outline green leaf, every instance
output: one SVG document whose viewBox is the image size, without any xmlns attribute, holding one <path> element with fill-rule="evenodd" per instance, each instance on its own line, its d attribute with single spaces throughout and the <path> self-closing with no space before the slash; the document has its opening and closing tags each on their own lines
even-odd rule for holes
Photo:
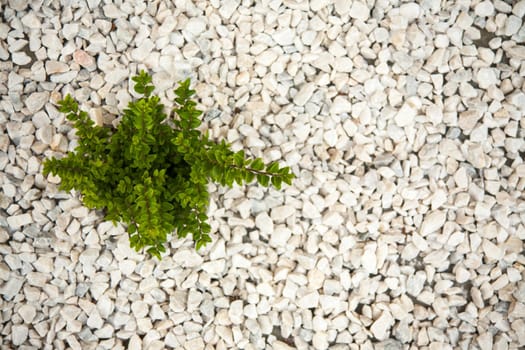
<svg viewBox="0 0 525 350">
<path fill-rule="evenodd" d="M 244 161 L 245 155 L 243 150 L 240 150 L 234 154 L 234 161 L 235 165 L 241 167 L 244 165 Z"/>
<path fill-rule="evenodd" d="M 272 162 L 267 166 L 266 171 L 272 173 L 276 173 L 279 169 L 279 164 L 276 162 Z"/>
<path fill-rule="evenodd" d="M 251 168 L 255 170 L 259 171 L 264 169 L 264 164 L 261 158 L 256 158 L 250 165 Z"/>
<path fill-rule="evenodd" d="M 281 177 L 273 176 L 271 179 L 272 185 L 276 187 L 275 188 L 279 190 L 281 189 L 282 179 Z"/>
<path fill-rule="evenodd" d="M 262 186 L 267 187 L 268 187 L 270 179 L 269 176 L 260 174 L 257 175 L 257 180 Z"/>
</svg>

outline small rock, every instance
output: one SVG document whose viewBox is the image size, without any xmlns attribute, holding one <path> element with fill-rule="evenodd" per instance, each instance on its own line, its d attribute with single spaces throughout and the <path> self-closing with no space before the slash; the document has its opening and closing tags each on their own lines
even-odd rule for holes
<svg viewBox="0 0 525 350">
<path fill-rule="evenodd" d="M 296 94 L 293 99 L 294 103 L 299 106 L 304 106 L 312 96 L 315 89 L 316 88 L 314 83 L 305 83 Z"/>
<path fill-rule="evenodd" d="M 0 294 L 4 295 L 4 299 L 8 300 L 8 301 L 14 298 L 19 292 L 23 285 L 25 281 L 25 279 L 19 277 L 14 275 L 11 275 L 7 281 L 5 282 L 0 290 Z"/>
<path fill-rule="evenodd" d="M 493 336 L 491 332 L 483 332 L 477 336 L 476 341 L 479 346 L 481 350 L 492 350 L 493 348 Z"/>
<path fill-rule="evenodd" d="M 490 241 L 486 239 L 483 239 L 483 241 L 482 245 L 483 251 L 488 258 L 495 261 L 499 261 L 502 257 L 503 258 L 504 254 L 503 250 L 496 245 Z"/>
<path fill-rule="evenodd" d="M 342 15 L 340 16 L 347 14 L 350 10 L 350 9 L 352 2 L 351 0 L 335 0 L 334 4 L 334 8 L 337 14 Z M 322 7 L 326 6 L 326 4 L 319 4 L 315 7 Z"/>
<path fill-rule="evenodd" d="M 442 211 L 437 210 L 431 212 L 425 216 L 423 223 L 422 221 L 420 232 L 421 236 L 425 236 L 436 231 L 442 227 L 445 223 L 446 219 L 446 214 Z"/>
<path fill-rule="evenodd" d="M 96 63 L 95 59 L 86 52 L 82 50 L 76 50 L 73 54 L 73 58 L 76 63 L 85 68 L 89 70 L 97 68 L 96 67 Z"/>
<path fill-rule="evenodd" d="M 123 16 L 123 14 L 116 5 L 112 4 L 108 4 L 104 6 L 103 7 L 104 15 L 109 18 L 113 18 L 115 19 Z"/>
<path fill-rule="evenodd" d="M 184 29 L 195 36 L 196 36 L 202 33 L 206 30 L 206 22 L 199 18 L 195 18 L 195 17 L 188 20 Z"/>
<path fill-rule="evenodd" d="M 75 37 L 79 32 L 79 24 L 77 23 L 65 23 L 62 29 L 62 34 L 66 40 L 70 40 L 75 38 Z"/>
<path fill-rule="evenodd" d="M 348 101 L 348 99 L 342 96 L 336 96 L 331 106 L 330 107 L 330 114 L 336 114 L 347 113 L 351 112 L 352 108 L 352 104 Z"/>
<path fill-rule="evenodd" d="M 22 345 L 27 339 L 28 338 L 29 330 L 27 326 L 23 325 L 13 325 L 11 329 L 11 333 L 12 341 L 13 345 L 18 346 Z"/>
<path fill-rule="evenodd" d="M 420 6 L 415 2 L 410 3 L 402 4 L 399 9 L 400 15 L 404 18 L 409 21 L 416 19 L 420 17 Z"/>
<path fill-rule="evenodd" d="M 272 34 L 272 38 L 277 44 L 281 46 L 285 46 L 292 45 L 294 41 L 295 37 L 295 32 L 293 29 L 289 28 L 284 28 L 276 31 Z"/>
<path fill-rule="evenodd" d="M 21 227 L 29 224 L 33 222 L 31 215 L 27 213 L 18 215 L 12 216 L 7 217 L 7 222 L 9 226 L 12 230 L 17 230 Z"/>
<path fill-rule="evenodd" d="M 224 0 L 223 2 L 222 0 L 218 10 L 220 15 L 226 20 L 230 19 L 233 14 L 239 5 L 239 1 L 235 0 Z"/>
<path fill-rule="evenodd" d="M 499 83 L 499 78 L 497 77 L 496 70 L 493 68 L 480 68 L 477 73 L 476 76 L 477 82 L 480 88 L 484 89 L 488 89 L 489 87 L 498 83 Z"/>
<path fill-rule="evenodd" d="M 68 72 L 67 71 L 69 70 L 69 65 L 65 63 L 57 61 L 51 60 L 47 60 L 45 63 L 45 67 L 47 74 L 51 75 L 51 74 Z"/>
<path fill-rule="evenodd" d="M 364 22 L 369 18 L 370 14 L 370 10 L 366 4 L 360 1 L 353 1 L 349 12 L 350 17 L 360 20 Z"/>
<path fill-rule="evenodd" d="M 13 63 L 20 66 L 24 66 L 30 63 L 31 63 L 31 58 L 24 52 L 15 52 L 11 54 L 12 60 Z"/>
<path fill-rule="evenodd" d="M 522 26 L 522 19 L 519 17 L 512 15 L 507 18 L 507 19 L 505 23 L 504 32 L 506 36 L 511 36 L 515 34 L 519 31 Z"/>
<path fill-rule="evenodd" d="M 394 323 L 394 319 L 388 311 L 383 311 L 380 317 L 374 322 L 370 328 L 371 332 L 373 333 L 374 337 L 381 341 L 387 339 L 390 333 L 390 329 Z"/>
<path fill-rule="evenodd" d="M 114 69 L 108 72 L 107 71 L 104 77 L 105 81 L 113 85 L 118 85 L 128 77 L 129 77 L 129 73 L 128 69 L 121 68 L 115 69 Z"/>
<path fill-rule="evenodd" d="M 22 318 L 26 324 L 31 324 L 31 323 L 36 315 L 36 308 L 32 305 L 28 304 L 24 304 L 19 308 L 18 313 Z"/>
<path fill-rule="evenodd" d="M 287 205 L 281 205 L 283 206 L 276 207 L 271 210 L 271 219 L 276 222 L 281 222 L 287 219 L 292 216 L 295 212 L 295 208 L 291 206 Z"/>
<path fill-rule="evenodd" d="M 422 104 L 420 99 L 414 96 L 407 99 L 407 100 L 403 105 L 394 118 L 396 124 L 400 127 L 404 127 L 413 124 L 416 116 Z"/>
<path fill-rule="evenodd" d="M 276 231 L 271 232 L 269 244 L 273 247 L 286 247 L 288 241 L 292 235 L 292 231 L 289 229 L 285 227 L 280 227 L 276 229 L 274 230 Z"/>
<path fill-rule="evenodd" d="M 274 61 L 275 62 L 278 57 L 278 53 L 271 49 L 267 49 L 255 57 L 255 62 L 263 66 L 270 67 Z"/>
<path fill-rule="evenodd" d="M 301 297 L 297 302 L 298 307 L 302 309 L 316 308 L 318 306 L 319 302 L 319 293 L 316 291 L 307 294 Z"/>
<path fill-rule="evenodd" d="M 324 350 L 328 349 L 329 345 L 328 339 L 328 335 L 326 332 L 322 331 L 316 331 L 312 339 L 312 342 L 314 349 L 319 350 Z"/>
<path fill-rule="evenodd" d="M 50 98 L 49 92 L 35 92 L 30 95 L 29 96 L 25 101 L 26 106 L 31 114 L 33 114 L 42 109 L 47 102 L 49 101 L 49 96 Z"/>
<path fill-rule="evenodd" d="M 22 17 L 21 22 L 26 26 L 31 29 L 37 29 L 41 27 L 41 23 L 37 16 L 36 16 L 34 12 L 29 12 L 29 13 Z"/>
<path fill-rule="evenodd" d="M 483 1 L 476 5 L 475 10 L 475 14 L 480 17 L 488 17 L 493 15 L 494 11 L 494 6 L 492 2 L 493 1 Z"/>
<path fill-rule="evenodd" d="M 228 315 L 230 319 L 230 320 L 233 324 L 238 325 L 242 323 L 244 318 L 243 315 L 243 301 L 241 300 L 234 300 L 230 305 L 230 307 L 228 311 Z"/>
</svg>

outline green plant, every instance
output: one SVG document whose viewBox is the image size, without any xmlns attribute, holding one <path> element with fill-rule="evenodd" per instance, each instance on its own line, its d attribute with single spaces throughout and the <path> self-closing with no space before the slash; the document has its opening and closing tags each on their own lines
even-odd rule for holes
<svg viewBox="0 0 525 350">
<path fill-rule="evenodd" d="M 60 159 L 50 158 L 44 162 L 44 175 L 51 173 L 61 177 L 60 189 L 67 191 L 75 189 L 80 192 L 83 203 L 90 208 L 105 209 L 106 219 L 127 223 L 130 245 L 138 251 L 146 247 L 148 253 L 160 258 L 169 234 L 175 231 L 180 239 L 191 233 L 197 250 L 211 241 L 207 213 L 209 198 L 207 187 L 210 180 L 229 186 L 255 180 L 265 187 L 271 184 L 280 190 L 282 182 L 290 184 L 294 176 L 288 167 L 280 167 L 276 161 L 265 165 L 261 158 L 247 159 L 243 151 L 233 152 L 225 141 L 218 143 L 210 140 L 207 133 L 203 134 L 197 128 L 200 124 L 199 117 L 202 113 L 191 98 L 195 91 L 190 89 L 190 79 L 179 83 L 176 94 L 174 111 L 179 118 L 168 118 L 158 96 L 152 95 L 154 88 L 151 76 L 142 70 L 139 75 L 133 78 L 135 91 L 143 97 L 129 104 L 117 129 L 95 125 L 86 112 L 79 110 L 78 105 L 69 94 L 59 104 L 59 109 L 74 125 L 79 140 L 75 151 Z"/>
</svg>

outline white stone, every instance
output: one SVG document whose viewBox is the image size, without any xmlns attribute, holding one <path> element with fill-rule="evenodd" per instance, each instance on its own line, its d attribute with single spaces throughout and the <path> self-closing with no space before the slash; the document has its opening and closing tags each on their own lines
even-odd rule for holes
<svg viewBox="0 0 525 350">
<path fill-rule="evenodd" d="M 284 28 L 276 30 L 272 35 L 272 38 L 277 44 L 281 46 L 285 46 L 292 45 L 294 42 L 295 36 L 295 32 L 293 29 L 289 28 Z"/>
<path fill-rule="evenodd" d="M 78 23 L 65 23 L 62 29 L 62 33 L 64 37 L 66 40 L 70 40 L 75 38 L 79 32 L 80 27 Z"/>
<path fill-rule="evenodd" d="M 423 237 L 438 230 L 444 225 L 446 220 L 446 216 L 445 212 L 438 210 L 429 213 L 425 216 L 424 220 L 421 225 L 420 233 Z"/>
<path fill-rule="evenodd" d="M 367 272 L 367 273 L 372 274 L 377 273 L 377 260 L 376 251 L 377 245 L 375 244 L 368 244 L 365 248 L 363 252 L 363 254 L 361 258 L 361 264 L 363 267 Z"/>
<path fill-rule="evenodd" d="M 324 331 L 318 331 L 317 333 L 316 331 L 312 339 L 312 342 L 314 349 L 319 350 L 324 350 L 328 349 L 329 345 L 328 338 L 328 334 Z"/>
<path fill-rule="evenodd" d="M 155 47 L 155 45 L 153 41 L 149 39 L 145 39 L 139 46 L 131 51 L 131 55 L 132 59 L 139 62 L 143 62 L 145 60 L 151 55 L 152 51 Z"/>
<path fill-rule="evenodd" d="M 394 323 L 394 319 L 388 311 L 383 311 L 380 317 L 376 320 L 374 322 L 370 328 L 370 330 L 374 336 L 376 338 L 381 341 L 389 338 L 390 329 Z"/>
<path fill-rule="evenodd" d="M 280 222 L 284 221 L 292 216 L 295 212 L 295 208 L 291 206 L 287 205 L 283 205 L 271 209 L 271 219 L 275 222 Z"/>
<path fill-rule="evenodd" d="M 116 5 L 112 4 L 108 4 L 104 6 L 103 7 L 104 15 L 109 18 L 111 18 L 115 19 L 123 16 L 123 14 Z"/>
<path fill-rule="evenodd" d="M 231 303 L 229 308 L 228 311 L 228 315 L 230 319 L 230 320 L 233 324 L 238 325 L 242 323 L 244 319 L 243 314 L 243 301 L 241 300 L 236 300 Z"/>
<path fill-rule="evenodd" d="M 370 14 L 370 10 L 366 4 L 360 1 L 353 1 L 349 12 L 350 17 L 360 20 L 364 22 L 365 21 L 369 18 Z"/>
<path fill-rule="evenodd" d="M 11 275 L 8 280 L 4 283 L 0 289 L 0 294 L 2 294 L 6 300 L 10 300 L 14 298 L 19 292 L 23 285 L 25 281 L 24 279 L 17 276 Z"/>
<path fill-rule="evenodd" d="M 423 271 L 419 271 L 414 274 L 409 276 L 406 283 L 406 287 L 407 293 L 413 296 L 417 297 L 421 292 L 423 290 L 424 284 L 426 280 L 426 273 Z"/>
<path fill-rule="evenodd" d="M 394 118 L 395 121 L 398 126 L 403 127 L 413 124 L 416 116 L 422 104 L 420 99 L 414 96 L 409 98 L 408 98 Z"/>
<path fill-rule="evenodd" d="M 221 16 L 222 17 L 227 20 L 231 17 L 239 5 L 239 1 L 235 0 L 222 0 L 220 4 L 218 11 Z"/>
<path fill-rule="evenodd" d="M 24 304 L 18 309 L 18 313 L 22 318 L 26 324 L 31 324 L 36 315 L 36 309 L 33 305 L 29 304 Z"/>
<path fill-rule="evenodd" d="M 268 234 L 272 233 L 274 229 L 274 224 L 272 220 L 269 215 L 265 212 L 261 212 L 256 216 L 255 220 L 255 224 L 258 229 L 263 233 Z"/>
<path fill-rule="evenodd" d="M 343 73 L 348 73 L 352 72 L 353 68 L 353 61 L 348 57 L 336 57 L 334 60 L 333 66 L 335 71 Z"/>
<path fill-rule="evenodd" d="M 196 36 L 201 34 L 202 33 L 206 30 L 206 23 L 203 19 L 195 17 L 193 17 L 188 20 L 185 27 L 183 28 L 190 33 Z"/>
<path fill-rule="evenodd" d="M 315 12 L 316 12 L 320 10 L 330 4 L 331 1 L 329 0 L 313 0 L 311 1 L 310 2 L 310 9 Z M 337 7 L 336 10 L 337 12 Z M 337 4 L 337 1 L 336 2 Z"/>
<path fill-rule="evenodd" d="M 507 36 L 511 36 L 515 34 L 519 31 L 522 26 L 523 23 L 521 18 L 513 15 L 512 15 L 507 18 L 507 19 L 505 23 L 505 28 L 504 28 L 506 37 Z"/>
<path fill-rule="evenodd" d="M 300 88 L 296 94 L 293 99 L 294 103 L 299 106 L 304 106 L 309 100 L 312 96 L 317 86 L 313 83 L 306 83 Z"/>
<path fill-rule="evenodd" d="M 12 60 L 13 63 L 20 66 L 23 66 L 28 64 L 31 63 L 31 58 L 24 52 L 15 52 L 11 54 Z"/>
<path fill-rule="evenodd" d="M 348 11 L 349 13 L 352 2 L 351 0 L 335 0 L 334 3 L 334 8 L 337 14 L 342 15 L 348 14 Z M 316 7 L 322 7 L 326 6 L 326 4 L 320 4 Z"/>
<path fill-rule="evenodd" d="M 105 73 L 106 73 L 104 77 L 105 81 L 113 85 L 117 85 L 127 78 L 129 77 L 129 73 L 128 69 L 121 68 L 117 68 Z"/>
<path fill-rule="evenodd" d="M 29 330 L 27 326 L 23 325 L 13 325 L 11 329 L 11 337 L 13 345 L 18 346 L 22 345 L 27 339 L 28 338 Z"/>
<path fill-rule="evenodd" d="M 99 312 L 97 310 L 93 310 L 89 313 L 88 317 L 87 322 L 86 321 L 87 326 L 95 330 L 102 328 L 104 324 L 104 321 L 100 316 Z"/>
<path fill-rule="evenodd" d="M 420 14 L 420 6 L 415 2 L 411 2 L 413 3 L 406 3 L 401 5 L 399 9 L 399 12 L 402 17 L 409 21 L 419 18 Z"/>
<path fill-rule="evenodd" d="M 211 261 L 203 263 L 202 265 L 202 269 L 208 273 L 211 274 L 219 274 L 223 272 L 225 267 L 225 262 L 224 258 L 219 260 Z"/>
<path fill-rule="evenodd" d="M 297 300 L 297 306 L 302 309 L 316 308 L 318 306 L 319 302 L 319 294 L 317 291 L 313 291 L 306 294 Z"/>
<path fill-rule="evenodd" d="M 7 222 L 10 228 L 14 230 L 18 230 L 21 227 L 29 224 L 33 222 L 31 215 L 27 213 L 18 215 L 12 216 L 7 217 Z"/>
<path fill-rule="evenodd" d="M 493 1 L 483 1 L 479 3 L 478 3 L 475 8 L 475 14 L 480 17 L 488 17 L 493 15 L 494 11 L 494 6 L 492 2 Z"/>
<path fill-rule="evenodd" d="M 477 82 L 480 88 L 485 89 L 487 89 L 492 85 L 499 83 L 499 79 L 498 79 L 496 70 L 493 68 L 485 68 L 485 67 L 479 69 L 476 75 Z"/>
<path fill-rule="evenodd" d="M 278 57 L 278 56 L 277 52 L 272 49 L 267 49 L 255 57 L 255 62 L 263 66 L 269 67 L 270 66 L 275 62 Z"/>
<path fill-rule="evenodd" d="M 342 96 L 336 96 L 331 106 L 330 107 L 330 114 L 336 114 L 347 113 L 351 112 L 352 108 L 352 104 L 348 101 L 348 99 Z"/>
<path fill-rule="evenodd" d="M 304 200 L 303 203 L 302 213 L 302 217 L 309 219 L 313 219 L 320 218 L 321 214 L 315 205 L 314 205 L 308 200 Z"/>
<path fill-rule="evenodd" d="M 492 350 L 493 348 L 493 336 L 491 332 L 487 331 L 488 332 L 482 332 L 477 336 L 476 341 L 479 346 L 481 350 Z"/>
<path fill-rule="evenodd" d="M 273 247 L 286 247 L 288 241 L 292 235 L 292 231 L 289 228 L 285 227 L 280 227 L 276 229 L 271 233 L 270 238 L 269 244 Z"/>
<path fill-rule="evenodd" d="M 483 251 L 488 258 L 494 261 L 499 261 L 504 255 L 504 251 L 499 247 L 487 239 L 483 239 L 483 241 L 482 245 Z"/>
<path fill-rule="evenodd" d="M 24 16 L 22 17 L 21 22 L 26 26 L 31 29 L 37 29 L 41 27 L 41 23 L 40 21 L 34 12 L 29 12 Z"/>
</svg>

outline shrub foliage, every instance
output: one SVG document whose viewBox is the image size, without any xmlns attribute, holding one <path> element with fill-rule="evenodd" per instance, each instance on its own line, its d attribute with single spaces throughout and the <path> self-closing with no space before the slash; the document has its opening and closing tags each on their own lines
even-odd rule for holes
<svg viewBox="0 0 525 350">
<path fill-rule="evenodd" d="M 289 167 L 280 167 L 276 161 L 265 165 L 261 158 L 248 159 L 243 151 L 233 152 L 225 141 L 218 143 L 209 139 L 208 134 L 199 132 L 201 110 L 196 109 L 196 102 L 190 98 L 196 92 L 190 89 L 190 79 L 180 83 L 175 92 L 175 118 L 171 119 L 165 113 L 159 97 L 152 94 L 154 89 L 151 76 L 142 70 L 139 75 L 132 78 L 135 83 L 134 90 L 143 97 L 129 103 L 117 128 L 95 125 L 86 112 L 79 109 L 77 102 L 69 95 L 59 102 L 59 109 L 74 125 L 78 139 L 78 145 L 74 151 L 61 158 L 49 158 L 44 163 L 44 175 L 51 173 L 61 178 L 60 189 L 67 191 L 74 189 L 80 192 L 83 203 L 89 208 L 104 209 L 107 220 L 126 223 L 131 247 L 138 251 L 144 248 L 150 254 L 160 258 L 169 235 L 175 231 L 179 239 L 191 234 L 197 250 L 211 242 L 207 213 L 209 198 L 207 187 L 209 180 L 231 187 L 236 183 L 240 185 L 255 180 L 263 186 L 273 185 L 279 190 L 282 183 L 291 184 L 293 177 Z"/>
</svg>

